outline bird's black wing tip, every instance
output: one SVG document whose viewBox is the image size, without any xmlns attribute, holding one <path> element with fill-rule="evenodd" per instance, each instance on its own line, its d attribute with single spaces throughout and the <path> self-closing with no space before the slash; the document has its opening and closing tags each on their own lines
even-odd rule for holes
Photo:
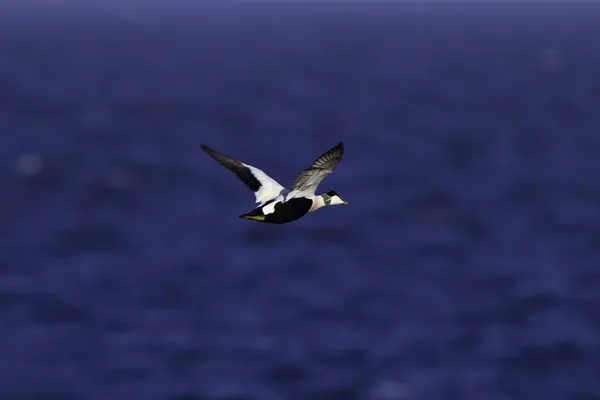
<svg viewBox="0 0 600 400">
<path fill-rule="evenodd" d="M 214 157 L 218 154 L 218 152 L 207 145 L 205 144 L 200 144 L 201 149 L 206 153 L 211 156 Z"/>
</svg>

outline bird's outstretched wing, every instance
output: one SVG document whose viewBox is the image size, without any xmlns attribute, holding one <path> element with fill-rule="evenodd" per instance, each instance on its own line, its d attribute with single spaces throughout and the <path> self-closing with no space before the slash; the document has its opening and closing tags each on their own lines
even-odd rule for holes
<svg viewBox="0 0 600 400">
<path fill-rule="evenodd" d="M 341 159 L 344 151 L 343 142 L 341 142 L 334 147 L 317 158 L 310 167 L 304 170 L 297 176 L 290 189 L 296 195 L 314 195 L 317 188 L 323 179 L 333 172 L 337 164 Z"/>
<path fill-rule="evenodd" d="M 257 168 L 234 159 L 221 153 L 216 151 L 205 145 L 200 145 L 203 150 L 223 166 L 231 171 L 251 189 L 255 193 L 256 203 L 262 204 L 278 196 L 284 188 L 276 181 L 261 170 Z"/>
</svg>

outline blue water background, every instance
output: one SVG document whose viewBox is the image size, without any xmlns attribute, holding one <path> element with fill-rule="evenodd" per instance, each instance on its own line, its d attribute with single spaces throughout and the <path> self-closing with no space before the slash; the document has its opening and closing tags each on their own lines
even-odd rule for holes
<svg viewBox="0 0 600 400">
<path fill-rule="evenodd" d="M 0 4 L 0 389 L 1 400 L 122 400 L 384 400 L 600 400 L 600 7 L 593 3 L 530 2 L 526 5 L 439 4 L 431 2 L 325 5 L 306 3 L 159 6 L 139 2 L 57 6 L 13 3 Z M 265 225 L 237 218 L 254 207 L 252 192 L 199 149 L 201 142 L 259 167 L 287 186 L 316 156 L 342 140 L 347 145 L 343 161 L 319 189 L 337 191 L 351 206 L 326 208 L 288 225 Z"/>
</svg>

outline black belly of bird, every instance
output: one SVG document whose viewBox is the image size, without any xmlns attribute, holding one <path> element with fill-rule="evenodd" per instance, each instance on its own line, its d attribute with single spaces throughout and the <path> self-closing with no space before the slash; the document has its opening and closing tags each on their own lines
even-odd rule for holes
<svg viewBox="0 0 600 400">
<path fill-rule="evenodd" d="M 275 212 L 265 215 L 260 207 L 246 214 L 239 216 L 243 218 L 254 219 L 261 222 L 277 224 L 282 224 L 294 221 L 307 214 L 312 206 L 312 200 L 307 198 L 295 198 L 286 202 L 275 205 Z M 264 220 L 256 219 L 264 216 Z"/>
</svg>

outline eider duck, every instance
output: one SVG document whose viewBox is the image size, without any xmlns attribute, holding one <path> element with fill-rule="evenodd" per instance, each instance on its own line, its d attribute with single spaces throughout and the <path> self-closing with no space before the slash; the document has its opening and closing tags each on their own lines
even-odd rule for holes
<svg viewBox="0 0 600 400">
<path fill-rule="evenodd" d="M 281 224 L 292 222 L 311 212 L 325 206 L 336 205 L 348 205 L 335 191 L 329 191 L 315 196 L 315 191 L 322 180 L 332 173 L 343 154 L 343 141 L 334 147 L 317 158 L 309 168 L 303 170 L 296 178 L 288 190 L 261 170 L 255 167 L 237 160 L 218 152 L 203 144 L 200 146 L 204 151 L 222 165 L 230 170 L 254 192 L 256 201 L 259 205 L 253 210 L 238 217 L 266 223 Z"/>
</svg>

